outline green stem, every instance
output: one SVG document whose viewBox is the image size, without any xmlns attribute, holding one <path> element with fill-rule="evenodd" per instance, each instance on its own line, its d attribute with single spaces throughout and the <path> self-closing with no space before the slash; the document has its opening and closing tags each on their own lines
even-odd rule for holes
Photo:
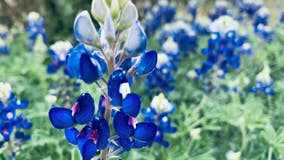
<svg viewBox="0 0 284 160">
<path fill-rule="evenodd" d="M 247 144 L 247 135 L 246 130 L 244 125 L 241 125 L 240 128 L 242 136 L 242 143 L 240 151 L 241 152 L 246 148 Z"/>
<path fill-rule="evenodd" d="M 268 160 L 272 160 L 272 158 L 273 148 L 271 147 L 269 147 L 268 158 Z"/>
</svg>

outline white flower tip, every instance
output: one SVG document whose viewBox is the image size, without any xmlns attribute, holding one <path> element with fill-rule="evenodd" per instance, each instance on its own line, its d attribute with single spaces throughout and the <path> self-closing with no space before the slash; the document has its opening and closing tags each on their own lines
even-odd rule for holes
<svg viewBox="0 0 284 160">
<path fill-rule="evenodd" d="M 29 20 L 27 21 L 35 22 L 39 20 L 41 16 L 40 15 L 40 14 L 34 11 L 33 11 L 29 13 L 27 19 Z"/>
<path fill-rule="evenodd" d="M 73 27 L 74 33 L 75 38 L 79 41 L 88 44 L 94 44 L 96 39 L 97 39 L 97 30 L 96 30 L 92 21 L 89 12 L 85 10 L 80 13 L 79 13 L 75 19 Z"/>
<path fill-rule="evenodd" d="M 102 22 L 103 22 L 105 18 L 106 12 L 109 8 L 108 7 L 105 0 L 94 0 L 92 1 L 91 12 L 92 14 L 97 21 Z"/>
<path fill-rule="evenodd" d="M 126 29 L 132 26 L 135 22 L 136 21 L 138 20 L 138 12 L 136 7 L 130 0 L 125 7 L 122 13 L 122 19 L 120 21 L 120 28 L 121 30 Z"/>
</svg>

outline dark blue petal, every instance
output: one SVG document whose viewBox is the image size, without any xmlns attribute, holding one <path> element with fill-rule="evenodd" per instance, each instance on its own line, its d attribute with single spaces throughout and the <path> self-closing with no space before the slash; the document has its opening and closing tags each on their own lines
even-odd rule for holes
<svg viewBox="0 0 284 160">
<path fill-rule="evenodd" d="M 141 122 L 143 123 L 138 123 L 136 126 L 135 132 L 134 135 L 135 138 L 141 141 L 152 141 L 154 138 L 156 134 L 157 128 L 155 124 L 146 122 Z"/>
<path fill-rule="evenodd" d="M 130 116 L 134 117 L 138 117 L 137 116 L 139 113 L 141 106 L 141 101 L 140 96 L 134 93 L 131 93 L 126 96 L 126 97 L 123 101 L 122 109 L 124 113 L 125 113 Z"/>
<path fill-rule="evenodd" d="M 138 149 L 146 146 L 150 143 L 138 141 L 134 141 L 132 145 L 133 148 L 137 148 Z"/>
<path fill-rule="evenodd" d="M 110 101 L 113 106 L 120 106 L 122 103 L 122 96 L 120 92 L 119 93 L 120 85 L 123 83 L 127 83 L 128 81 L 127 77 L 126 76 L 123 71 L 124 70 L 119 69 L 117 70 L 116 70 L 112 73 L 108 82 L 108 94 L 110 98 Z"/>
<path fill-rule="evenodd" d="M 72 115 L 72 111 L 70 109 L 55 107 L 53 108 L 51 108 L 49 112 L 49 117 L 50 121 L 55 128 L 60 129 L 68 128 L 73 126 L 74 124 Z"/>
<path fill-rule="evenodd" d="M 28 106 L 29 102 L 30 101 L 25 100 L 24 102 L 23 100 L 19 106 L 20 109 L 24 109 Z"/>
<path fill-rule="evenodd" d="M 110 137 L 110 131 L 109 126 L 106 120 L 102 118 L 100 119 L 94 119 L 92 125 L 92 129 L 96 129 L 98 130 L 98 134 L 97 147 L 100 151 L 101 150 L 105 149 L 108 145 L 108 140 Z"/>
<path fill-rule="evenodd" d="M 132 144 L 129 138 L 120 138 L 119 140 L 119 144 L 122 146 L 125 151 L 129 151 L 131 149 L 132 145 Z"/>
<path fill-rule="evenodd" d="M 84 44 L 80 44 L 77 46 L 73 49 L 72 48 L 69 54 L 68 53 L 67 62 L 67 67 L 70 74 L 72 76 L 76 78 L 80 78 L 81 77 L 80 72 L 80 60 L 83 53 L 87 52 L 87 50 L 85 48 Z"/>
<path fill-rule="evenodd" d="M 134 127 L 130 124 L 129 123 L 129 116 L 128 116 L 122 112 L 117 112 L 114 117 L 113 122 L 113 126 L 115 131 L 119 136 L 121 138 L 127 138 L 131 136 L 132 134 L 133 136 L 134 131 Z"/>
<path fill-rule="evenodd" d="M 72 127 L 74 128 L 66 129 L 64 130 L 65 136 L 68 142 L 74 145 L 77 145 L 77 136 L 79 132 L 76 128 Z"/>
<path fill-rule="evenodd" d="M 80 151 L 81 151 L 84 145 L 89 138 L 89 136 L 91 129 L 90 127 L 86 125 L 78 134 L 77 139 L 78 144 L 77 142 L 77 144 Z"/>
<path fill-rule="evenodd" d="M 91 83 L 99 79 L 100 78 L 99 63 L 98 64 L 97 60 L 93 59 L 93 61 L 91 61 L 91 57 L 85 54 L 83 54 L 80 61 L 80 71 L 82 80 L 87 83 Z"/>
<path fill-rule="evenodd" d="M 137 69 L 137 73 L 138 75 L 147 74 L 151 72 L 155 69 L 157 62 L 157 52 L 155 51 L 150 51 L 148 52 L 144 54 L 143 54 L 141 58 Z"/>
<path fill-rule="evenodd" d="M 89 123 L 92 119 L 94 114 L 95 107 L 94 105 L 94 101 L 92 97 L 89 93 L 84 93 L 80 95 L 80 96 L 77 100 L 77 104 L 79 108 L 78 108 L 73 111 L 75 112 L 74 114 L 75 122 L 79 124 L 85 124 Z"/>
<path fill-rule="evenodd" d="M 87 140 L 84 145 L 81 149 L 81 151 L 80 149 L 81 155 L 83 160 L 89 160 L 93 158 L 96 154 L 97 153 L 97 149 L 96 146 L 92 140 Z"/>
</svg>

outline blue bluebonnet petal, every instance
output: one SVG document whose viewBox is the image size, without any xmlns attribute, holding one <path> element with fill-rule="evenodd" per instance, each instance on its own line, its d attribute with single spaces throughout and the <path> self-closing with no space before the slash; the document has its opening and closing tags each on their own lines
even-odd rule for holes
<svg viewBox="0 0 284 160">
<path fill-rule="evenodd" d="M 96 154 L 97 152 L 97 148 L 93 141 L 91 140 L 87 140 L 84 144 L 81 150 L 80 149 L 81 155 L 83 160 L 89 160 L 93 158 Z"/>
<path fill-rule="evenodd" d="M 155 68 L 156 67 L 158 58 L 157 57 L 157 52 L 152 50 L 153 51 L 146 52 L 148 53 L 143 54 L 141 58 L 137 69 L 137 73 L 138 75 L 147 74 L 153 71 Z"/>
<path fill-rule="evenodd" d="M 89 55 L 83 54 L 80 61 L 80 71 L 82 80 L 87 83 L 91 83 L 99 79 L 100 77 L 98 62 L 95 59 L 92 63 L 91 58 L 91 57 L 87 56 Z"/>
<path fill-rule="evenodd" d="M 119 138 L 119 141 L 118 139 L 120 146 L 122 146 L 125 151 L 129 151 L 131 149 L 132 145 L 132 144 L 129 138 Z"/>
<path fill-rule="evenodd" d="M 124 113 L 119 111 L 119 112 L 116 113 L 113 120 L 113 126 L 115 131 L 119 136 L 121 138 L 127 138 L 131 136 L 134 132 L 134 127 L 130 124 L 129 123 L 129 116 L 128 116 Z"/>
<path fill-rule="evenodd" d="M 82 130 L 78 133 L 77 138 L 77 144 L 80 151 L 82 150 L 84 145 L 89 138 L 89 136 L 91 129 L 87 124 L 83 129 L 80 129 Z"/>
<path fill-rule="evenodd" d="M 60 129 L 68 128 L 74 125 L 73 121 L 72 112 L 70 109 L 55 107 L 53 108 L 51 108 L 49 112 L 49 118 L 51 123 L 55 128 Z"/>
<path fill-rule="evenodd" d="M 64 130 L 65 136 L 68 142 L 74 145 L 77 145 L 77 136 L 79 132 L 76 128 L 72 127 L 74 128 L 66 129 Z"/>
<path fill-rule="evenodd" d="M 22 103 L 18 106 L 20 107 L 18 108 L 23 109 L 27 108 L 27 107 L 29 103 L 29 101 L 25 100 L 20 102 Z"/>
<path fill-rule="evenodd" d="M 80 95 L 80 96 L 77 100 L 77 104 L 79 108 L 78 109 L 73 112 L 75 112 L 74 114 L 75 122 L 79 124 L 85 124 L 89 123 L 92 119 L 94 114 L 95 107 L 94 104 L 94 100 L 90 94 L 88 93 L 84 93 Z"/>
<path fill-rule="evenodd" d="M 109 126 L 107 122 L 104 118 L 100 118 L 102 119 L 94 119 L 92 125 L 92 129 L 97 129 L 98 131 L 98 137 L 97 144 L 97 148 L 101 150 L 106 148 L 107 147 L 109 142 L 108 141 L 109 137 L 110 139 L 110 131 Z"/>
<path fill-rule="evenodd" d="M 77 45 L 73 50 L 72 48 L 69 54 L 68 53 L 67 62 L 67 67 L 69 72 L 72 77 L 77 78 L 81 78 L 80 71 L 80 61 L 82 54 L 86 53 L 87 52 L 89 51 L 87 49 L 86 51 L 84 44 L 81 44 Z"/>
<path fill-rule="evenodd" d="M 132 145 L 132 147 L 137 149 L 142 148 L 148 145 L 149 143 L 148 142 L 144 142 L 135 140 Z"/>
<path fill-rule="evenodd" d="M 141 100 L 140 96 L 134 93 L 131 93 L 126 96 L 126 97 L 123 101 L 122 108 L 123 112 L 130 116 L 134 117 L 138 117 L 137 116 L 139 113 L 141 106 Z"/>
<path fill-rule="evenodd" d="M 119 69 L 117 70 L 115 70 L 111 75 L 108 82 L 108 94 L 110 98 L 110 103 L 114 106 L 120 106 L 122 103 L 122 96 L 120 92 L 119 93 L 120 86 L 123 82 L 124 83 L 128 82 L 128 80 L 123 70 Z"/>
<path fill-rule="evenodd" d="M 134 135 L 135 138 L 141 141 L 152 141 L 154 138 L 156 134 L 157 128 L 155 124 L 147 122 L 141 122 L 136 125 L 136 127 Z"/>
</svg>

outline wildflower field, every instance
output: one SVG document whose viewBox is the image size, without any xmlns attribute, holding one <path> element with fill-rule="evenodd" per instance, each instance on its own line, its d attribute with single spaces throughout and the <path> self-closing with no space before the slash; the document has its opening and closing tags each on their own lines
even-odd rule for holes
<svg viewBox="0 0 284 160">
<path fill-rule="evenodd" d="M 112 159 L 141 160 L 284 160 L 284 3 L 280 0 L 178 0 L 57 0 L 0 0 L 0 160 L 108 160 Z"/>
</svg>

